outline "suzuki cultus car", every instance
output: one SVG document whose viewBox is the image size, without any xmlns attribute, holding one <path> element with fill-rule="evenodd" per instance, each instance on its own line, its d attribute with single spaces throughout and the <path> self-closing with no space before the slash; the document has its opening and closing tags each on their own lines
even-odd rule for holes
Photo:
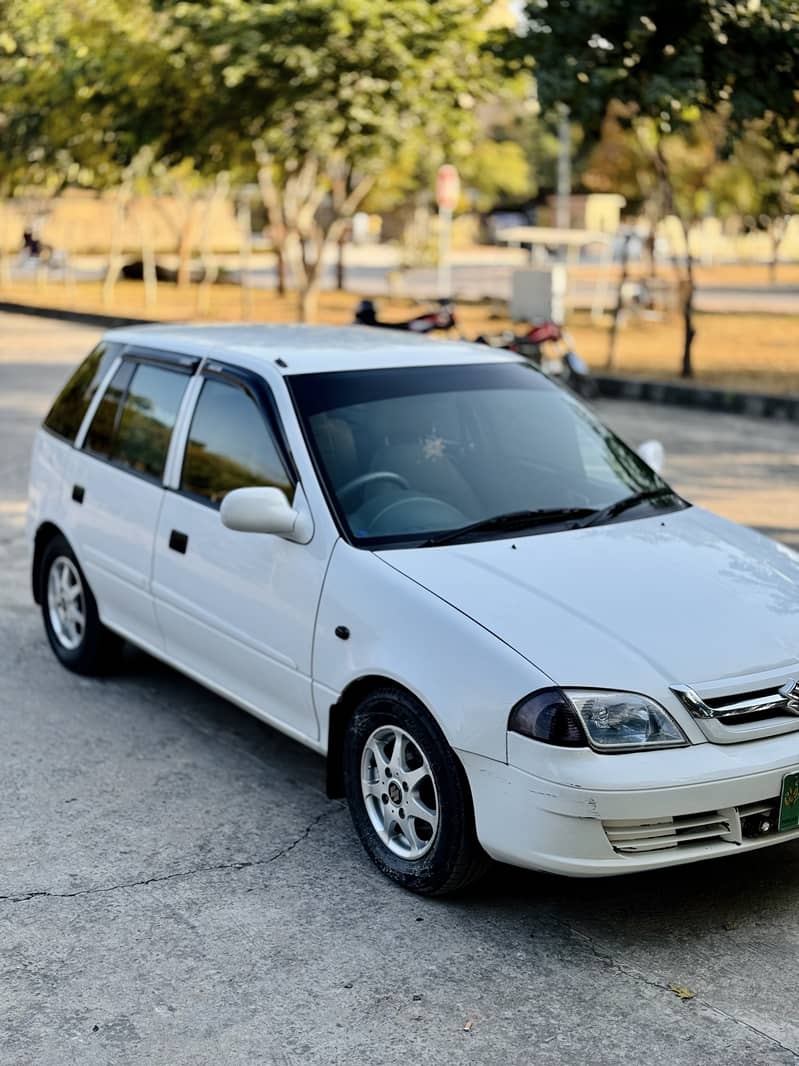
<svg viewBox="0 0 799 1066">
<path fill-rule="evenodd" d="M 787 548 L 690 504 L 571 395 L 513 354 L 356 328 L 205 326 L 112 330 L 69 380 L 35 438 L 29 514 L 33 590 L 53 652 L 66 667 L 86 674 L 110 669 L 123 639 L 132 642 L 327 757 L 329 794 L 346 797 L 363 846 L 382 871 L 423 894 L 453 891 L 477 877 L 490 859 L 574 876 L 619 874 L 742 852 L 799 837 L 799 557 Z"/>
</svg>

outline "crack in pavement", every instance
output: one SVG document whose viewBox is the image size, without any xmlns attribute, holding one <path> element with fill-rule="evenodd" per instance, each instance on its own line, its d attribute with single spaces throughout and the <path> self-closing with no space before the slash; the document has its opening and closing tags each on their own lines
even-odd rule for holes
<svg viewBox="0 0 799 1066">
<path fill-rule="evenodd" d="M 201 874 L 229 870 L 240 870 L 266 866 L 286 856 L 310 836 L 311 832 L 323 821 L 342 810 L 344 805 L 337 803 L 317 815 L 294 840 L 265 859 L 249 860 L 197 867 L 144 879 L 107 886 L 99 886 L 76 890 L 71 892 L 53 892 L 41 890 L 21 894 L 0 896 L 0 902 L 18 903 L 40 898 L 69 899 L 88 895 L 109 893 L 124 889 L 139 887 L 181 878 L 186 878 Z"/>
<path fill-rule="evenodd" d="M 592 937 L 562 919 L 554 917 L 554 922 L 569 933 L 583 941 L 594 956 L 622 974 L 659 990 L 675 995 L 669 985 L 650 977 L 636 969 L 622 964 L 596 946 Z M 706 1009 L 764 1039 L 799 1060 L 799 1052 L 781 1042 L 778 1038 L 735 1016 L 695 995 L 694 1001 Z"/>
</svg>

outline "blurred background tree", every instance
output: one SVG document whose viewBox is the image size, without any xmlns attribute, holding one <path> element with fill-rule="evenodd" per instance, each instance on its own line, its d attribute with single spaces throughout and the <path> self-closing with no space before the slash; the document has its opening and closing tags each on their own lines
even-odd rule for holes
<svg viewBox="0 0 799 1066">
<path fill-rule="evenodd" d="M 492 32 L 485 24 L 489 0 L 443 0 L 435 4 L 414 0 L 281 0 L 269 4 L 235 0 L 158 5 L 168 22 L 172 64 L 179 60 L 191 77 L 200 72 L 202 84 L 211 87 L 199 128 L 178 130 L 173 145 L 185 144 L 187 132 L 194 151 L 225 153 L 217 134 L 236 129 L 235 163 L 245 166 L 250 158 L 268 215 L 272 244 L 298 290 L 300 317 L 314 315 L 325 254 L 335 245 L 387 168 L 408 143 L 422 146 L 430 159 L 467 154 L 474 141 L 479 100 L 496 95 L 502 86 L 501 66 L 487 45 Z"/>
<path fill-rule="evenodd" d="M 790 217 L 799 212 L 799 123 L 795 119 L 782 122 L 771 116 L 750 123 L 733 145 L 730 153 L 713 174 L 710 185 L 715 207 L 720 217 L 742 217 L 747 225 L 765 230 L 770 240 L 769 281 L 776 282 L 780 250 Z"/>
<path fill-rule="evenodd" d="M 799 0 L 657 0 L 531 0 L 525 5 L 526 23 L 521 38 L 509 42 L 512 56 L 520 50 L 535 58 L 539 96 L 545 108 L 565 101 L 593 140 L 598 138 L 603 120 L 614 107 L 618 126 L 629 128 L 636 136 L 656 178 L 661 213 L 677 213 L 686 234 L 695 215 L 698 196 L 714 167 L 709 157 L 703 160 L 696 175 L 694 165 L 686 166 L 681 152 L 668 151 L 668 137 L 679 132 L 688 138 L 694 159 L 707 153 L 694 134 L 701 119 L 710 124 L 723 119 L 725 141 L 742 132 L 752 122 L 765 121 L 778 135 L 796 114 L 796 74 L 799 67 Z M 693 307 L 695 290 L 691 251 L 686 242 L 681 283 L 681 302 L 684 325 L 682 376 L 692 376 L 692 346 L 695 334 Z"/>
</svg>

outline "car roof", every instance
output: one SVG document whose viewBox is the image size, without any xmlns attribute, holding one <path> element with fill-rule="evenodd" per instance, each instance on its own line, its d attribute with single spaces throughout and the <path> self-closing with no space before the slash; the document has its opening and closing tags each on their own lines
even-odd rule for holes
<svg viewBox="0 0 799 1066">
<path fill-rule="evenodd" d="M 142 347 L 233 362 L 257 370 L 269 363 L 285 375 L 406 366 L 437 365 L 519 361 L 519 357 L 481 345 L 459 341 L 445 341 L 403 332 L 364 326 L 331 326 L 248 324 L 203 324 L 199 325 L 158 325 L 127 327 L 111 330 L 106 335 L 109 340 Z"/>
</svg>

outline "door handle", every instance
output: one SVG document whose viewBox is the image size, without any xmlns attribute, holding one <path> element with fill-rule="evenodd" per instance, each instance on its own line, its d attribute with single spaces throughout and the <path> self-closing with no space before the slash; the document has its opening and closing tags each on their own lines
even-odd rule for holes
<svg viewBox="0 0 799 1066">
<path fill-rule="evenodd" d="M 79 504 L 82 504 L 84 499 L 85 491 L 83 486 L 77 484 L 73 485 L 71 496 L 73 501 Z"/>
<path fill-rule="evenodd" d="M 169 541 L 169 548 L 181 554 L 185 554 L 187 549 L 188 542 L 188 538 L 187 534 L 173 529 L 170 534 Z"/>
</svg>

